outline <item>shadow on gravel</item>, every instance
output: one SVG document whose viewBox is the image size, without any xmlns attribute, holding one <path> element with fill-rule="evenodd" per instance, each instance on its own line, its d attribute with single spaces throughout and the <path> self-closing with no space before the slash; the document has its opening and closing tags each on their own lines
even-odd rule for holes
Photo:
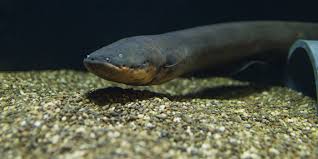
<svg viewBox="0 0 318 159">
<path fill-rule="evenodd" d="M 108 88 L 103 88 L 94 90 L 86 93 L 86 97 L 93 102 L 98 105 L 103 105 L 111 103 L 120 103 L 124 104 L 130 102 L 132 102 L 138 100 L 143 100 L 148 99 L 154 97 L 166 97 L 166 95 L 145 90 L 143 90 L 125 89 L 118 87 L 106 87 Z"/>
<path fill-rule="evenodd" d="M 261 92 L 265 90 L 269 89 L 269 86 L 249 85 L 235 85 L 231 86 L 222 86 L 209 88 L 205 88 L 199 91 L 192 93 L 184 95 L 173 95 L 154 92 L 146 90 L 125 89 L 118 87 L 113 87 L 103 88 L 91 91 L 86 93 L 86 97 L 93 102 L 98 105 L 103 105 L 111 103 L 119 103 L 123 104 L 134 101 L 139 100 L 145 100 L 153 97 L 157 97 L 161 98 L 165 97 L 169 99 L 174 101 L 178 101 L 190 99 L 235 99 L 247 96 L 251 94 Z"/>
</svg>

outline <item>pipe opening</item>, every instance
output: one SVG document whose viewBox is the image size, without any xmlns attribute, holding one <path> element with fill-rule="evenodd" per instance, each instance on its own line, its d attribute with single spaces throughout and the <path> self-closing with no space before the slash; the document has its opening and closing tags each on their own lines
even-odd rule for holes
<svg viewBox="0 0 318 159">
<path fill-rule="evenodd" d="M 294 51 L 291 55 L 287 64 L 287 79 L 286 83 L 288 87 L 300 92 L 301 92 L 305 95 L 317 99 L 316 94 L 315 77 L 313 67 L 310 58 L 307 53 L 307 51 L 303 48 L 298 48 L 294 50 Z"/>
</svg>

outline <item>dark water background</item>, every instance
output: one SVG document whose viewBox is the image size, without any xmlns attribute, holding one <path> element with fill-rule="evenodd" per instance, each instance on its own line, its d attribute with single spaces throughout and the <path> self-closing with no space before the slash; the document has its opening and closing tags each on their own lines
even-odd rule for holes
<svg viewBox="0 0 318 159">
<path fill-rule="evenodd" d="M 318 21 L 318 13 L 316 2 L 304 1 L 250 1 L 226 0 L 218 1 L 212 0 L 208 1 L 192 0 L 158 0 L 154 1 L 148 0 L 140 1 L 126 0 L 39 0 L 0 0 L 0 70 L 21 70 L 60 69 L 64 68 L 73 69 L 83 69 L 82 60 L 87 54 L 101 47 L 119 39 L 130 36 L 146 34 L 156 34 L 181 29 L 220 22 L 248 20 L 287 20 L 310 21 Z"/>
</svg>

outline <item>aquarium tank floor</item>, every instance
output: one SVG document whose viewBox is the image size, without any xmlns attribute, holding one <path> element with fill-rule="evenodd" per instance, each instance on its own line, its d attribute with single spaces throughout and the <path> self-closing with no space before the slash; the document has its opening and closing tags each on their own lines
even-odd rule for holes
<svg viewBox="0 0 318 159">
<path fill-rule="evenodd" d="M 66 70 L 52 71 L 7 72 L 0 73 L 0 150 L 1 158 L 230 158 L 318 158 L 318 119 L 314 100 L 290 89 L 276 86 L 261 86 L 233 80 L 227 78 L 177 79 L 162 85 L 143 87 L 133 87 L 106 81 L 86 72 Z"/>
</svg>

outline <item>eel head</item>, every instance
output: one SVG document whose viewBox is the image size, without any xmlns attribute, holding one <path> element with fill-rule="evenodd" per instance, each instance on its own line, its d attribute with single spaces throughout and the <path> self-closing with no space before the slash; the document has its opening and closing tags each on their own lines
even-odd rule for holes
<svg viewBox="0 0 318 159">
<path fill-rule="evenodd" d="M 162 67 L 166 62 L 166 57 L 161 53 L 160 49 L 156 47 L 153 40 L 147 36 L 137 36 L 120 40 L 102 48 L 92 53 L 85 58 L 83 62 L 85 66 L 89 71 L 102 78 L 108 80 L 112 81 L 126 84 L 131 85 L 145 85 L 158 84 L 164 82 L 157 77 L 162 77 Z"/>
</svg>

